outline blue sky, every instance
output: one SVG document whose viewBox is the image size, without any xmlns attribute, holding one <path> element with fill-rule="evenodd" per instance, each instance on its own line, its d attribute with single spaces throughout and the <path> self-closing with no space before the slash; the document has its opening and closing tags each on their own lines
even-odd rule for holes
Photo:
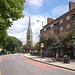
<svg viewBox="0 0 75 75">
<path fill-rule="evenodd" d="M 25 16 L 25 17 L 13 22 L 13 26 L 8 29 L 7 31 L 9 36 L 14 36 L 22 41 L 24 45 L 26 42 L 26 34 L 28 27 L 29 16 L 30 14 L 31 21 L 31 25 L 33 33 L 33 44 L 35 44 L 38 40 L 39 42 L 39 38 L 38 35 L 40 34 L 40 30 L 42 27 L 41 21 L 45 22 L 44 23 L 45 26 L 47 23 L 47 18 L 50 17 L 55 19 L 56 18 L 57 18 L 65 13 L 69 11 L 69 2 L 71 1 L 75 2 L 75 0 L 26 0 L 26 4 L 25 2 L 24 7 L 23 13 Z M 37 20 L 40 20 L 40 22 L 35 21 Z"/>
</svg>

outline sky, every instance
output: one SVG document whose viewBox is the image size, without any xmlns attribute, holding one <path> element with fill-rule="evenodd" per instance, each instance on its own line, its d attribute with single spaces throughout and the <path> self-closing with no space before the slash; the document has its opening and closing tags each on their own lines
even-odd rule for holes
<svg viewBox="0 0 75 75">
<path fill-rule="evenodd" d="M 13 23 L 12 27 L 10 27 L 7 31 L 7 32 L 9 36 L 13 36 L 17 38 L 23 42 L 23 45 L 26 44 L 26 35 L 28 27 L 29 17 L 30 15 L 31 25 L 31 26 L 33 34 L 33 45 L 37 44 L 35 43 L 39 41 L 39 37 L 40 31 L 42 28 L 42 22 L 40 21 L 43 21 L 43 25 L 46 25 L 47 23 L 47 19 L 48 17 L 53 18 L 55 19 L 59 17 L 65 13 L 69 11 L 69 2 L 71 1 L 75 2 L 75 0 L 26 0 L 26 3 L 24 3 L 24 9 L 22 13 L 23 13 L 24 16 L 25 14 L 24 18 L 18 19 L 17 21 L 13 21 Z M 39 22 L 36 21 L 39 20 Z"/>
</svg>

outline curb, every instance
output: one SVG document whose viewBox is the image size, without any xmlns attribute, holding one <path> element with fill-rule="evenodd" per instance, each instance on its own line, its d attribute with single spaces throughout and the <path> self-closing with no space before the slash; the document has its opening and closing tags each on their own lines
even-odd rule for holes
<svg viewBox="0 0 75 75">
<path fill-rule="evenodd" d="M 73 71 L 75 71 L 74 69 L 72 69 L 60 66 L 48 63 L 37 60 L 35 60 L 35 59 L 24 56 L 25 57 L 34 61 L 40 62 L 45 64 L 54 66 L 66 69 Z"/>
</svg>

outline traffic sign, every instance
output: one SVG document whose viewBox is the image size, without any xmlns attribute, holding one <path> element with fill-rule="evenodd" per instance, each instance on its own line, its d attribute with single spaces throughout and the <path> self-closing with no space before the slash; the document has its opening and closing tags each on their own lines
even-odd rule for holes
<svg viewBox="0 0 75 75">
<path fill-rule="evenodd" d="M 41 43 L 41 47 L 44 47 L 44 43 Z"/>
</svg>

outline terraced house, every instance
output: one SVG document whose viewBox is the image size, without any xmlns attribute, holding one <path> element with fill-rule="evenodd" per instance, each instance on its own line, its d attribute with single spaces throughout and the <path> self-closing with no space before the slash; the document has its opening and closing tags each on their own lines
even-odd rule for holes
<svg viewBox="0 0 75 75">
<path fill-rule="evenodd" d="M 75 20 L 75 2 L 71 2 L 70 0 L 69 5 L 69 11 L 66 13 L 55 19 L 51 18 L 47 18 L 47 24 L 43 27 L 44 28 L 40 30 L 40 38 L 42 34 L 43 31 L 43 35 L 47 36 L 45 35 L 49 34 L 50 35 L 57 34 L 61 33 L 62 35 L 62 32 L 68 32 L 72 30 L 73 28 L 73 24 Z M 73 51 L 73 57 L 75 57 L 75 51 Z"/>
</svg>

